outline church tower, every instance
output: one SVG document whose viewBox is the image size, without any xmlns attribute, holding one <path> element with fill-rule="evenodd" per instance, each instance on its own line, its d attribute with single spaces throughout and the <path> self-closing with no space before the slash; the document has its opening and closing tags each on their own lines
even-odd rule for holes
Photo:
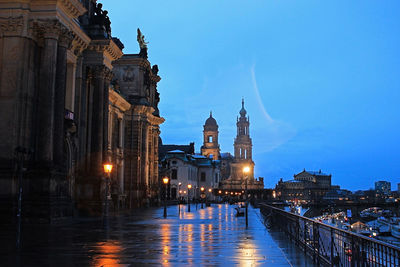
<svg viewBox="0 0 400 267">
<path fill-rule="evenodd" d="M 204 156 L 209 157 L 214 159 L 212 160 L 219 160 L 220 158 L 220 148 L 218 142 L 218 126 L 216 121 L 212 116 L 212 112 L 210 112 L 210 116 L 206 121 L 204 126 L 203 135 L 204 139 L 203 140 L 203 145 L 201 148 L 201 154 Z"/>
<path fill-rule="evenodd" d="M 240 111 L 239 110 L 240 117 L 237 118 L 237 135 L 234 141 L 234 164 L 231 165 L 232 168 L 231 173 L 233 179 L 239 179 L 237 180 L 243 179 L 243 168 L 246 166 L 250 168 L 249 177 L 254 177 L 254 163 L 252 160 L 252 141 L 250 137 L 249 128 L 250 123 L 248 115 L 246 118 L 247 112 L 244 107 L 244 99 L 242 99 L 242 107 Z"/>
<path fill-rule="evenodd" d="M 240 113 L 240 118 L 237 118 L 237 136 L 234 141 L 234 153 L 235 159 L 240 160 L 251 160 L 252 158 L 252 141 L 249 134 L 249 117 L 246 117 L 247 112 L 244 107 L 244 101 L 242 98 L 242 107 L 239 113 Z"/>
</svg>

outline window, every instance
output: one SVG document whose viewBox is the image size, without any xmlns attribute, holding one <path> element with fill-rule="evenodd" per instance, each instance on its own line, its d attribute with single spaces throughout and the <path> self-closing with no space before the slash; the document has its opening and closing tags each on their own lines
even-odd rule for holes
<svg viewBox="0 0 400 267">
<path fill-rule="evenodd" d="M 171 178 L 172 180 L 176 180 L 177 178 L 177 169 L 173 169 L 172 171 Z"/>
<path fill-rule="evenodd" d="M 177 197 L 177 188 L 171 188 L 171 199 L 176 199 Z"/>
<path fill-rule="evenodd" d="M 208 142 L 211 142 L 209 143 L 213 142 L 213 137 L 212 136 L 208 136 Z"/>
<path fill-rule="evenodd" d="M 204 182 L 206 181 L 206 176 L 205 172 L 201 172 L 201 181 Z"/>
<path fill-rule="evenodd" d="M 176 161 L 172 161 L 173 166 L 174 165 L 178 163 Z"/>
</svg>

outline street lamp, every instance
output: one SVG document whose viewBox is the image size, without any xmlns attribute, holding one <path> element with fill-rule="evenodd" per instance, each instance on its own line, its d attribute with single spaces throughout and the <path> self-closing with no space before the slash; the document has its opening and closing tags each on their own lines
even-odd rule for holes
<svg viewBox="0 0 400 267">
<path fill-rule="evenodd" d="M 245 193 L 246 197 L 245 212 L 246 228 L 248 227 L 248 200 L 247 183 L 248 175 L 250 171 L 250 168 L 247 166 L 246 165 L 243 169 L 244 176 L 245 182 Z"/>
<path fill-rule="evenodd" d="M 109 207 L 109 202 L 108 204 L 109 196 L 109 186 L 111 178 L 110 176 L 113 168 L 113 165 L 110 163 L 104 163 L 103 166 L 104 172 L 105 172 L 107 176 L 106 175 L 105 190 L 105 210 L 104 215 L 106 219 L 108 217 Z"/>
<path fill-rule="evenodd" d="M 164 177 L 163 180 L 163 182 L 165 186 L 165 191 L 164 206 L 164 218 L 168 217 L 167 216 L 167 203 L 166 205 L 167 197 L 167 187 L 169 180 L 169 178 L 168 177 Z"/>
<path fill-rule="evenodd" d="M 201 205 L 201 209 L 203 209 L 203 205 L 204 193 L 205 188 L 203 187 L 200 188 L 201 192 L 201 199 L 202 197 Z"/>
<path fill-rule="evenodd" d="M 188 212 L 190 212 L 190 190 L 192 187 L 191 183 L 190 185 L 189 183 L 187 187 L 188 187 Z"/>
</svg>

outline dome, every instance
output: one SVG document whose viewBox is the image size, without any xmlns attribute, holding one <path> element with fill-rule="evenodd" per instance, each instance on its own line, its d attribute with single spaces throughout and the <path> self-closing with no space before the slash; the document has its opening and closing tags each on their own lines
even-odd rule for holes
<svg viewBox="0 0 400 267">
<path fill-rule="evenodd" d="M 245 117 L 247 113 L 247 112 L 244 107 L 244 99 L 242 99 L 242 107 L 239 113 L 240 113 L 241 117 Z"/>
<path fill-rule="evenodd" d="M 210 116 L 206 121 L 204 126 L 206 127 L 207 126 L 218 127 L 216 120 L 212 117 L 212 112 L 210 112 Z"/>
</svg>

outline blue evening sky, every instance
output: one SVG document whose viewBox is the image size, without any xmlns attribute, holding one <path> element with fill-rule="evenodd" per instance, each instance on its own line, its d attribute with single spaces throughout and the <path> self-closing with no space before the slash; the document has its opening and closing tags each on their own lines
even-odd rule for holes
<svg viewBox="0 0 400 267">
<path fill-rule="evenodd" d="M 136 28 L 140 28 L 148 41 L 150 63 L 159 65 L 161 80 L 158 87 L 161 96 L 160 113 L 166 120 L 160 129 L 164 144 L 187 144 L 194 140 L 196 151 L 201 150 L 203 125 L 211 110 L 219 125 L 219 139 L 222 152 L 233 152 L 233 140 L 236 134 L 236 118 L 241 106 L 241 98 L 245 97 L 245 106 L 250 116 L 250 132 L 253 142 L 253 158 L 255 162 L 255 175 L 264 177 L 266 187 L 273 187 L 280 177 L 287 181 L 303 169 L 318 170 L 332 174 L 332 183 L 351 190 L 372 188 L 377 180 L 391 181 L 394 190 L 400 181 L 400 1 L 337 0 L 333 1 L 246 0 L 156 0 L 150 1 L 116 0 L 102 0 L 105 9 L 109 10 L 113 35 L 121 39 L 125 46 L 124 53 L 138 53 L 139 49 L 136 39 Z"/>
</svg>

